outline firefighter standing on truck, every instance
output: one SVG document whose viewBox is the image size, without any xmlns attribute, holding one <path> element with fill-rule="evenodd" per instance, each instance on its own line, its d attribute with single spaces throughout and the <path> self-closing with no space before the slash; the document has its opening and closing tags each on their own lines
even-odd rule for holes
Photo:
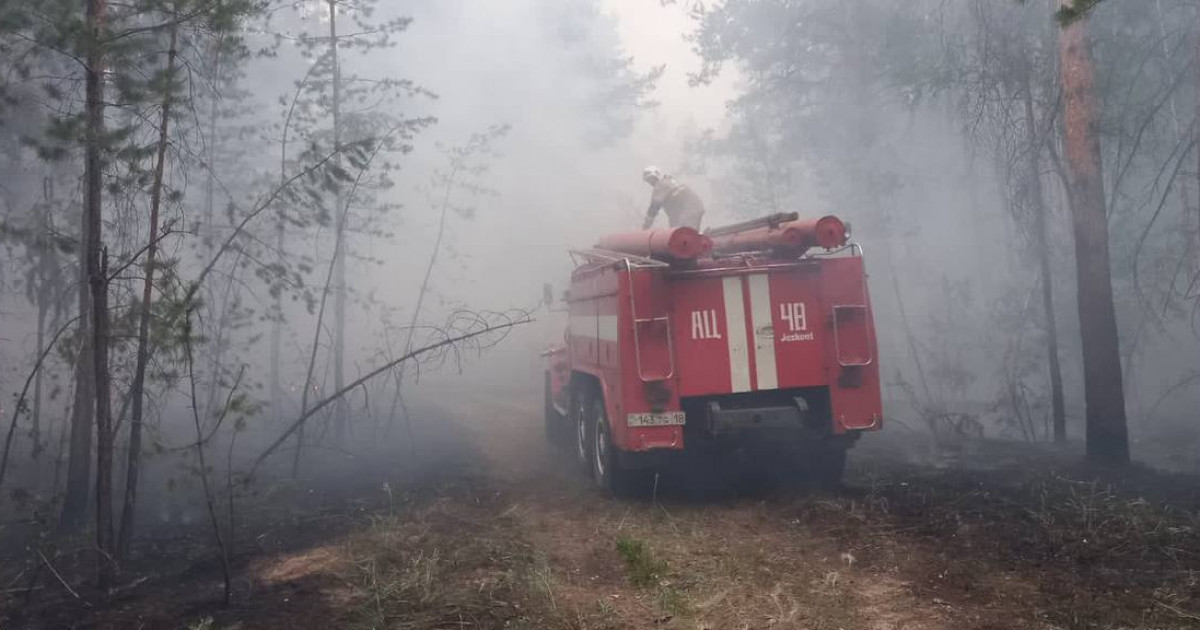
<svg viewBox="0 0 1200 630">
<path fill-rule="evenodd" d="M 649 167 L 643 171 L 643 180 L 653 187 L 651 202 L 642 229 L 650 229 L 659 211 L 665 210 L 671 228 L 689 227 L 699 231 L 704 209 L 701 199 L 692 189 L 685 185 L 677 182 L 669 175 L 664 174 L 659 168 Z"/>
</svg>

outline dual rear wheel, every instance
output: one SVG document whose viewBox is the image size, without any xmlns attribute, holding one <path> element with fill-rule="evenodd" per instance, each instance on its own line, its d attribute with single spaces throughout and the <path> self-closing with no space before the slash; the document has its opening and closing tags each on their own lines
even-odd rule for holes
<svg viewBox="0 0 1200 630">
<path fill-rule="evenodd" d="M 624 491 L 625 471 L 621 468 L 613 441 L 603 395 L 596 387 L 584 385 L 572 388 L 570 421 L 574 426 L 574 443 L 575 459 L 582 472 L 589 475 L 597 486 L 607 492 L 615 493 Z"/>
<path fill-rule="evenodd" d="M 622 468 L 613 439 L 602 390 L 596 383 L 585 380 L 577 380 L 571 383 L 566 418 L 553 405 L 550 390 L 550 378 L 546 376 L 546 435 L 551 442 L 568 446 L 579 469 L 604 491 L 613 494 L 628 494 L 636 472 Z M 840 487 L 850 441 L 829 439 L 818 442 L 793 442 L 789 440 L 773 441 L 749 463 L 751 468 L 766 468 L 760 472 L 774 471 L 768 475 L 804 485 L 815 485 L 824 489 L 835 490 Z M 702 477 L 715 473 L 720 466 L 713 466 L 717 455 L 695 443 L 691 448 L 704 461 L 698 462 L 695 476 Z"/>
</svg>

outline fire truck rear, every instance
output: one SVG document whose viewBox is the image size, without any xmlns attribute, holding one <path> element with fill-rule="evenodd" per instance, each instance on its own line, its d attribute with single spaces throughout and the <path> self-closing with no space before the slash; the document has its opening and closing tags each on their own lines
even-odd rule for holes
<svg viewBox="0 0 1200 630">
<path fill-rule="evenodd" d="M 623 491 L 638 470 L 654 469 L 686 455 L 717 460 L 725 453 L 749 453 L 749 459 L 778 455 L 799 474 L 828 485 L 841 481 L 847 451 L 864 431 L 880 430 L 883 417 L 873 320 L 860 247 L 847 243 L 848 228 L 834 216 L 801 222 L 795 214 L 782 214 L 699 233 L 686 227 L 611 235 L 589 250 L 571 252 L 577 263 L 567 296 L 569 324 L 564 343 L 546 351 L 546 430 L 549 438 L 570 444 L 581 466 L 607 491 Z"/>
</svg>

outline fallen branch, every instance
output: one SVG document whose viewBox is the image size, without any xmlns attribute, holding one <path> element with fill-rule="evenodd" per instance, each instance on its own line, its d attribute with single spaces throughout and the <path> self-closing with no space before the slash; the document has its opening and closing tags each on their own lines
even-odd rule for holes
<svg viewBox="0 0 1200 630">
<path fill-rule="evenodd" d="M 37 553 L 45 565 L 64 588 L 77 600 L 91 608 L 91 604 L 80 596 L 63 578 L 42 552 L 40 549 L 36 549 Z"/>
<path fill-rule="evenodd" d="M 307 420 L 318 412 L 363 384 L 401 364 L 409 360 L 432 351 L 449 346 L 490 333 L 507 330 L 519 325 L 530 323 L 534 321 L 526 315 L 520 319 L 494 326 L 489 325 L 481 329 L 444 339 L 439 342 L 411 351 L 396 359 L 388 362 L 363 376 L 324 399 L 302 414 L 269 446 L 256 458 L 245 478 L 249 481 L 261 464 L 283 444 L 289 437 L 303 426 Z"/>
<path fill-rule="evenodd" d="M 1173 613 L 1180 618 L 1195 621 L 1200 621 L 1200 615 L 1199 615 L 1182 610 L 1179 608 L 1161 601 L 1156 600 L 1155 604 Z"/>
</svg>

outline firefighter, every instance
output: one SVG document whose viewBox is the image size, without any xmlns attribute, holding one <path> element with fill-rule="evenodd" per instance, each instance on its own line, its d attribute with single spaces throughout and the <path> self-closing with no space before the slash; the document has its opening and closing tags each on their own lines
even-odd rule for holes
<svg viewBox="0 0 1200 630">
<path fill-rule="evenodd" d="M 650 229 L 659 211 L 665 210 L 671 228 L 682 227 L 689 227 L 699 231 L 704 209 L 703 203 L 699 196 L 689 187 L 676 181 L 656 167 L 648 167 L 643 172 L 643 180 L 653 188 L 651 201 L 642 229 Z"/>
</svg>

